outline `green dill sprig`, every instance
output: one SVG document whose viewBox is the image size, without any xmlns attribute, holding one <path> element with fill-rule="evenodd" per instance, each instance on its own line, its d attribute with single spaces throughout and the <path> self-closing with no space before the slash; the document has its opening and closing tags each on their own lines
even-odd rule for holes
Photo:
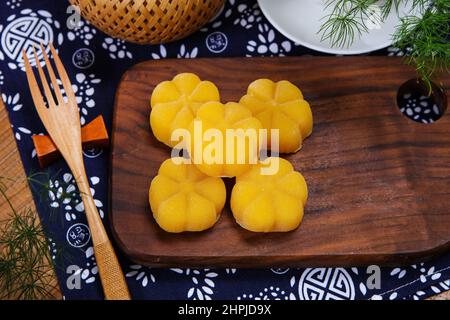
<svg viewBox="0 0 450 320">
<path fill-rule="evenodd" d="M 326 0 L 325 4 L 326 10 L 331 8 L 331 13 L 323 18 L 325 21 L 322 25 L 319 31 L 322 41 L 328 40 L 333 47 L 339 47 L 343 48 L 351 46 L 355 40 L 369 31 L 368 23 L 375 23 L 379 24 L 383 23 L 388 16 L 393 11 L 398 14 L 401 4 L 411 4 L 412 11 L 419 15 L 426 10 L 429 5 L 429 0 L 387 0 L 383 1 L 375 0 Z"/>
<path fill-rule="evenodd" d="M 47 241 L 42 227 L 35 213 L 29 209 L 19 212 L 15 209 L 6 193 L 6 188 L 4 183 L 0 180 L 0 194 L 8 205 L 11 211 L 8 219 L 0 223 L 0 299 L 53 299 L 57 286 L 53 276 L 53 265 Z"/>
<path fill-rule="evenodd" d="M 369 31 L 368 22 L 373 22 L 373 6 L 377 6 L 381 12 L 380 17 L 375 17 L 380 23 L 384 22 L 388 15 L 392 12 L 399 14 L 400 4 L 410 4 L 411 8 L 410 13 L 400 21 L 393 36 L 394 45 L 409 54 L 405 57 L 407 63 L 415 66 L 419 78 L 423 80 L 431 92 L 431 81 L 441 73 L 449 73 L 450 59 L 449 23 L 450 19 L 450 0 L 387 0 L 383 1 L 369 0 L 327 0 L 326 4 L 327 8 L 332 7 L 331 12 L 328 16 L 324 17 L 325 21 L 319 31 L 322 41 L 328 40 L 333 47 L 349 47 L 358 38 Z"/>
<path fill-rule="evenodd" d="M 419 77 L 423 80 L 428 87 L 430 92 L 432 88 L 431 81 L 437 76 L 442 73 L 449 73 L 450 63 L 450 27 L 449 23 L 450 19 L 450 0 L 437 0 L 432 7 L 428 8 L 421 17 L 413 16 L 408 16 L 401 19 L 401 23 L 396 30 L 393 38 L 396 46 L 402 50 L 409 49 L 408 56 L 405 57 L 407 63 L 415 66 Z"/>
<path fill-rule="evenodd" d="M 20 212 L 16 210 L 8 196 L 5 181 L 17 182 L 13 179 L 5 177 L 0 177 L 0 198 L 6 202 L 10 210 L 9 217 L 0 223 L 0 299 L 54 299 L 58 291 L 57 283 L 54 277 L 54 270 L 59 269 L 64 270 L 66 264 L 74 260 L 66 246 L 53 237 L 51 247 L 45 235 L 50 235 L 49 230 L 45 230 L 43 225 L 38 218 L 37 213 L 28 208 Z M 48 202 L 48 195 L 50 191 L 55 193 L 59 190 L 49 183 L 51 176 L 46 172 L 37 172 L 28 176 L 27 180 Z M 71 199 L 77 196 L 77 192 L 64 194 L 64 198 Z M 63 193 L 67 187 L 63 185 Z"/>
<path fill-rule="evenodd" d="M 325 5 L 327 9 L 332 7 L 332 12 L 324 18 L 326 21 L 322 25 L 319 31 L 322 34 L 321 41 L 329 40 L 333 47 L 350 47 L 353 43 L 356 37 L 360 37 L 361 35 L 369 30 L 366 23 L 373 13 L 371 6 L 375 4 L 378 0 L 327 0 Z"/>
</svg>

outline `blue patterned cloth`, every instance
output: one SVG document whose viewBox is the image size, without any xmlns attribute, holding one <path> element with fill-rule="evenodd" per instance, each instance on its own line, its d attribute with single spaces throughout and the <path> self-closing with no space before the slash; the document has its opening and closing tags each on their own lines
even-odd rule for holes
<svg viewBox="0 0 450 320">
<path fill-rule="evenodd" d="M 48 0 L 3 0 L 0 4 L 0 85 L 26 172 L 30 174 L 40 172 L 31 136 L 45 131 L 34 109 L 27 86 L 20 50 L 39 43 L 52 41 L 58 49 L 71 77 L 79 104 L 82 125 L 102 114 L 110 130 L 115 89 L 123 72 L 136 63 L 150 59 L 243 56 L 272 56 L 320 54 L 296 44 L 279 34 L 264 17 L 255 1 L 228 0 L 224 8 L 214 21 L 188 38 L 167 45 L 141 46 L 110 38 L 83 20 L 81 28 L 71 31 L 67 26 L 67 2 Z M 160 269 L 143 267 L 121 257 L 122 266 L 133 297 L 140 299 L 400 299 L 420 299 L 448 290 L 450 285 L 450 253 L 429 262 L 395 268 L 381 268 L 381 289 L 371 289 L 371 271 L 364 268 L 259 269 L 255 270 L 229 269 Z M 34 176 L 49 185 L 48 191 L 41 193 L 42 189 L 33 185 L 35 200 L 42 221 L 46 228 L 53 257 L 58 264 L 57 275 L 65 299 L 101 299 L 102 293 L 88 229 L 79 197 L 74 196 L 76 192 L 74 179 L 62 159 L 45 170 L 49 174 Z M 108 153 L 100 149 L 85 150 L 85 161 L 95 202 L 107 227 Z M 403 55 L 395 47 L 373 53 L 383 55 Z M 77 270 L 81 280 L 81 289 L 73 288 L 73 270 Z"/>
</svg>

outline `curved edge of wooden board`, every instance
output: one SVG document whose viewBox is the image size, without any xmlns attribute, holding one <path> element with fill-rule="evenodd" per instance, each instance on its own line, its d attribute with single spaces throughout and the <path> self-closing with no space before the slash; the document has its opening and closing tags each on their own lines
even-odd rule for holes
<svg viewBox="0 0 450 320">
<path fill-rule="evenodd" d="M 301 259 L 297 256 L 293 257 L 287 256 L 273 256 L 275 263 L 272 265 L 268 265 L 266 260 L 260 261 L 257 256 L 239 256 L 233 257 L 227 256 L 224 260 L 219 256 L 198 257 L 182 256 L 158 256 L 150 255 L 127 247 L 115 230 L 114 225 L 114 217 L 109 210 L 109 221 L 111 228 L 111 232 L 118 247 L 128 257 L 135 262 L 150 266 L 161 267 L 173 267 L 177 266 L 190 267 L 246 267 L 251 268 L 256 267 L 307 267 L 330 266 L 358 266 L 372 264 L 378 264 L 387 266 L 402 265 L 430 259 L 442 253 L 450 250 L 450 241 L 443 241 L 437 245 L 425 249 L 420 251 L 406 251 L 393 255 L 389 252 L 365 255 L 358 254 L 332 255 L 315 255 L 305 256 Z M 110 161 L 109 190 L 109 201 L 111 205 L 112 172 L 112 155 L 114 151 L 114 134 L 116 126 L 116 101 L 114 106 L 112 130 L 113 134 L 111 135 L 112 143 Z M 127 79 L 128 74 L 144 65 L 155 63 L 155 61 L 144 61 L 135 65 L 125 72 L 116 91 L 116 98 L 123 81 Z M 305 57 L 305 59 L 314 59 L 317 57 Z M 211 58 L 201 59 L 204 60 L 214 60 Z M 333 261 L 332 265 L 329 261 Z"/>
<path fill-rule="evenodd" d="M 240 256 L 233 258 L 229 256 L 224 259 L 220 257 L 187 257 L 177 256 L 174 260 L 174 256 L 161 256 L 147 255 L 129 248 L 121 241 L 120 236 L 112 229 L 112 233 L 115 241 L 121 251 L 134 262 L 151 267 L 188 267 L 192 268 L 199 267 L 217 267 L 224 268 L 228 267 L 245 268 L 295 267 L 301 268 L 310 267 L 354 267 L 371 265 L 394 266 L 406 265 L 429 260 L 441 254 L 450 250 L 450 242 L 444 243 L 440 246 L 431 248 L 428 250 L 416 252 L 405 252 L 394 256 L 390 254 L 362 255 L 357 254 L 353 255 L 328 255 L 310 256 L 302 258 L 285 256 L 273 256 L 275 263 L 268 265 L 266 259 L 259 260 L 258 257 L 252 256 L 244 257 Z"/>
</svg>

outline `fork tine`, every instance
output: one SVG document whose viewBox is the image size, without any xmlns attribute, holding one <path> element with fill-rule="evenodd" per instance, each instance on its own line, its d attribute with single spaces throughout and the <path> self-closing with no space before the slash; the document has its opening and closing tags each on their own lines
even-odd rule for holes
<svg viewBox="0 0 450 320">
<path fill-rule="evenodd" d="M 41 66 L 41 64 L 36 51 L 34 47 L 33 46 L 33 50 L 36 63 L 42 86 L 43 86 L 48 105 L 50 107 L 55 105 L 55 102 L 53 98 L 51 90 L 44 72 Z"/>
<path fill-rule="evenodd" d="M 67 73 L 52 43 L 49 44 L 55 63 L 57 69 L 64 88 L 67 96 L 69 100 L 73 99 L 74 100 L 76 99 L 73 91 L 72 86 Z"/>
<path fill-rule="evenodd" d="M 62 94 L 53 68 L 51 64 L 48 56 L 42 43 L 40 43 L 41 53 L 42 51 L 43 55 L 47 68 L 56 97 L 60 104 L 64 103 Z"/>
<path fill-rule="evenodd" d="M 31 65 L 27 56 L 25 50 L 22 50 L 22 54 L 25 65 L 26 74 L 30 90 L 34 104 L 39 114 L 41 115 L 45 108 L 45 104 L 41 93 L 35 76 L 32 69 Z"/>
</svg>

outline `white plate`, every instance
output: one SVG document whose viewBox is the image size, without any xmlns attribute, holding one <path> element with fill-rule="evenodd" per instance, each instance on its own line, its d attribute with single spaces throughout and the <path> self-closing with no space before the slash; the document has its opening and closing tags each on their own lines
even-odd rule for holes
<svg viewBox="0 0 450 320">
<path fill-rule="evenodd" d="M 301 45 L 317 51 L 334 54 L 358 54 L 365 53 L 387 47 L 392 44 L 392 35 L 400 21 L 398 14 L 392 11 L 385 21 L 377 28 L 371 28 L 368 33 L 363 33 L 361 37 L 356 36 L 353 44 L 349 47 L 342 48 L 337 46 L 333 48 L 329 40 L 321 41 L 321 36 L 318 32 L 321 26 L 326 20 L 324 17 L 332 11 L 331 5 L 327 10 L 324 6 L 325 0 L 258 0 L 261 9 L 263 13 L 269 21 L 278 31 L 291 40 Z M 410 11 L 411 5 L 400 5 L 399 15 L 403 16 Z"/>
</svg>

